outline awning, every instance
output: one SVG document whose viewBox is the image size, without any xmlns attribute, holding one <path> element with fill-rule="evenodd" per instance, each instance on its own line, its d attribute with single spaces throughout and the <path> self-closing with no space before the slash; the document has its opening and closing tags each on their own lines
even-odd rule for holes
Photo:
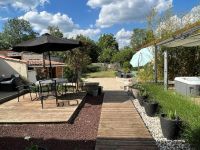
<svg viewBox="0 0 200 150">
<path fill-rule="evenodd" d="M 140 67 L 145 65 L 153 60 L 154 56 L 154 46 L 150 46 L 145 48 L 144 48 L 139 51 L 135 54 L 133 56 L 130 62 L 130 64 L 134 67 Z"/>
</svg>

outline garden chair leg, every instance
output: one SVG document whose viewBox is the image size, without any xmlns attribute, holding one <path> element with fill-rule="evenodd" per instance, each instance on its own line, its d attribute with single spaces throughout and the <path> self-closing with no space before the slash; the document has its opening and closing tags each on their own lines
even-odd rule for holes
<svg viewBox="0 0 200 150">
<path fill-rule="evenodd" d="M 19 98 L 20 94 L 19 96 L 19 90 L 18 93 L 18 101 L 19 103 Z"/>
<path fill-rule="evenodd" d="M 33 99 L 32 98 L 31 91 L 30 94 L 31 102 Z"/>
<path fill-rule="evenodd" d="M 42 108 L 43 110 L 43 97 L 39 98 L 41 99 Z"/>
</svg>

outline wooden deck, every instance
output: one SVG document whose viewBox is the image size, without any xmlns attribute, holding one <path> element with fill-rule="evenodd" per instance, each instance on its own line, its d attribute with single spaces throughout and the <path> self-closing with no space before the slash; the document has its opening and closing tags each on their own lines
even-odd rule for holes
<svg viewBox="0 0 200 150">
<path fill-rule="evenodd" d="M 77 108 L 81 101 L 85 95 L 85 93 L 78 94 L 76 93 L 78 95 L 72 95 L 68 96 L 68 101 L 70 97 L 70 101 L 69 105 L 67 99 L 59 99 L 58 101 L 61 107 L 57 107 L 55 99 L 51 98 L 49 98 L 46 100 L 44 100 L 44 107 L 42 110 L 40 100 L 36 100 L 32 101 L 31 102 L 29 94 L 26 94 L 24 99 L 22 95 L 20 98 L 20 102 L 17 102 L 17 98 L 14 99 L 4 103 L 0 105 L 0 123 L 50 123 L 67 122 Z M 78 100 L 78 105 L 76 104 L 76 100 Z"/>
<path fill-rule="evenodd" d="M 95 79 L 96 82 L 100 82 L 103 87 L 105 92 L 103 105 L 102 106 L 100 121 L 95 149 L 98 150 L 135 150 L 133 149 L 142 150 L 152 150 L 157 149 L 157 147 L 154 140 L 147 129 L 132 102 L 130 98 L 124 90 L 123 92 L 123 83 L 119 82 L 114 78 L 107 79 Z M 90 79 L 92 82 L 94 79 Z"/>
</svg>

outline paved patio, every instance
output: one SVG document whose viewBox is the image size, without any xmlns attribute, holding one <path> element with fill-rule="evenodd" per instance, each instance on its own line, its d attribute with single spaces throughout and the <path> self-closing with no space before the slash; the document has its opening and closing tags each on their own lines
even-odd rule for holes
<svg viewBox="0 0 200 150">
<path fill-rule="evenodd" d="M 36 99 L 32 101 L 31 102 L 29 94 L 26 94 L 24 99 L 22 95 L 20 98 L 20 102 L 17 102 L 17 98 L 14 99 L 6 102 L 0 105 L 0 123 L 52 123 L 57 122 L 55 123 L 62 122 L 67 122 L 70 118 L 81 102 L 85 95 L 85 93 L 73 93 L 75 94 L 68 95 L 66 98 L 62 99 L 58 99 L 59 105 L 60 103 L 60 107 L 58 107 L 57 108 L 55 99 L 51 98 L 44 100 L 44 108 L 42 109 L 40 100 Z M 33 95 L 33 98 L 35 98 L 35 95 Z M 69 104 L 68 100 L 70 100 Z M 77 103 L 78 100 L 78 105 Z"/>
</svg>

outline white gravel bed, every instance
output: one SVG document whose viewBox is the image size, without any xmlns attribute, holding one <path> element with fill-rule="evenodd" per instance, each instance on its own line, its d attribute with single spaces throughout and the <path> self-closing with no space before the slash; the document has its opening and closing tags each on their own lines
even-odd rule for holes
<svg viewBox="0 0 200 150">
<path fill-rule="evenodd" d="M 145 111 L 144 107 L 140 106 L 140 105 L 137 99 L 134 99 L 133 102 L 136 108 L 143 120 L 148 129 L 155 140 L 157 145 L 160 150 L 190 150 L 190 148 L 189 144 L 185 143 L 185 141 L 180 139 L 178 140 L 168 140 L 163 136 L 160 123 L 160 118 L 158 116 L 154 117 L 151 117 L 147 116 Z"/>
</svg>

